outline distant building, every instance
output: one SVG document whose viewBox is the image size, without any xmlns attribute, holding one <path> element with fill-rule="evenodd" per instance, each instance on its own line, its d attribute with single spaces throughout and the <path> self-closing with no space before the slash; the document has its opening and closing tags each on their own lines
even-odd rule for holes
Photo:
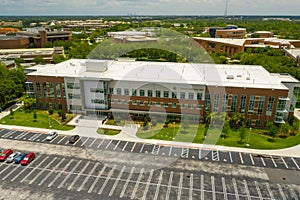
<svg viewBox="0 0 300 200">
<path fill-rule="evenodd" d="M 30 41 L 28 37 L 20 36 L 12 36 L 0 35 L 0 49 L 15 49 L 28 48 L 29 46 Z"/>
<path fill-rule="evenodd" d="M 15 28 L 0 28 L 0 34 L 5 34 L 5 35 L 10 33 L 14 33 L 20 31 L 19 29 Z"/>
<path fill-rule="evenodd" d="M 245 124 L 249 127 L 264 127 L 268 121 L 281 124 L 292 117 L 300 87 L 300 82 L 296 79 L 287 74 L 271 74 L 260 66 L 234 65 L 199 64 L 128 61 L 86 60 L 77 60 L 73 59 L 54 65 L 38 68 L 33 72 L 27 74 L 27 92 L 31 97 L 36 99 L 36 107 L 40 109 L 55 109 L 87 114 L 107 114 L 115 112 L 127 115 L 131 113 L 145 115 L 153 113 L 166 113 L 170 115 L 180 117 L 183 113 L 193 118 L 200 117 L 203 122 L 205 115 L 211 112 L 227 113 L 231 116 L 235 113 L 242 113 L 245 117 Z"/>
<path fill-rule="evenodd" d="M 0 22 L 0 26 L 13 26 L 22 27 L 23 26 L 23 22 L 21 20 L 16 22 L 6 21 L 2 21 Z"/>
<path fill-rule="evenodd" d="M 255 32 L 251 35 L 255 35 L 257 39 L 258 38 L 267 38 L 274 37 L 274 34 L 272 32 L 268 31 L 257 31 Z"/>
<path fill-rule="evenodd" d="M 225 27 L 209 27 L 208 32 L 211 38 L 240 38 L 238 39 L 246 38 L 246 29 L 244 28 L 238 28 L 237 26 L 233 25 L 229 25 Z"/>
<path fill-rule="evenodd" d="M 153 33 L 150 31 L 122 31 L 118 32 L 108 32 L 107 34 L 109 38 L 113 38 L 116 42 L 126 43 L 139 42 L 157 42 L 158 38 L 154 37 L 153 38 Z"/>
</svg>

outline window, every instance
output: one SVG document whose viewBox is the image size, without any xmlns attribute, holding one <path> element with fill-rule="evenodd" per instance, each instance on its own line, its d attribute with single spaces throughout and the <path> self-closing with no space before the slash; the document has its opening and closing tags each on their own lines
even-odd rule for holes
<svg viewBox="0 0 300 200">
<path fill-rule="evenodd" d="M 169 91 L 164 91 L 164 98 L 169 98 Z"/>
<path fill-rule="evenodd" d="M 180 105 L 181 110 L 182 109 L 186 108 L 185 107 L 185 106 L 182 102 Z"/>
<path fill-rule="evenodd" d="M 136 89 L 132 89 L 132 96 L 136 96 L 137 94 L 137 93 Z"/>
<path fill-rule="evenodd" d="M 161 97 L 161 92 L 158 90 L 154 91 L 156 92 L 156 97 L 159 98 Z"/>
<path fill-rule="evenodd" d="M 55 85 L 56 91 L 56 95 L 58 99 L 61 99 L 61 92 L 60 85 L 62 84 L 56 83 L 56 87 Z"/>
<path fill-rule="evenodd" d="M 100 99 L 91 99 L 91 103 L 96 104 L 104 104 L 105 103 L 104 100 Z"/>
<path fill-rule="evenodd" d="M 124 95 L 129 96 L 129 89 L 124 89 Z"/>
<path fill-rule="evenodd" d="M 260 96 L 259 99 L 258 105 L 258 109 L 257 113 L 258 115 L 262 115 L 263 111 L 264 104 L 265 98 L 265 96 Z"/>
<path fill-rule="evenodd" d="M 194 93 L 189 93 L 188 95 L 188 99 L 191 100 L 195 99 L 194 98 Z"/>
<path fill-rule="evenodd" d="M 245 112 L 246 100 L 246 95 L 241 95 L 240 106 L 240 113 L 244 113 Z"/>
<path fill-rule="evenodd" d="M 180 92 L 180 99 L 185 99 L 185 92 Z"/>
<path fill-rule="evenodd" d="M 255 125 L 255 127 L 260 127 L 261 122 L 258 118 L 258 120 L 256 120 Z"/>
<path fill-rule="evenodd" d="M 249 127 L 251 126 L 252 121 L 249 117 L 246 122 L 246 126 Z"/>
<path fill-rule="evenodd" d="M 39 104 L 39 108 L 43 109 L 44 107 L 44 106 L 43 102 L 40 102 Z"/>
<path fill-rule="evenodd" d="M 141 89 L 140 92 L 140 96 L 145 96 L 145 90 Z"/>
<path fill-rule="evenodd" d="M 109 88 L 109 94 L 113 94 L 114 90 L 114 88 Z"/>
<path fill-rule="evenodd" d="M 298 87 L 294 87 L 293 94 L 295 97 L 296 99 L 299 95 L 300 88 Z"/>
<path fill-rule="evenodd" d="M 52 109 L 55 110 L 56 110 L 56 103 L 52 103 Z"/>
<path fill-rule="evenodd" d="M 105 92 L 104 88 L 90 88 L 90 92 L 93 93 L 104 93 Z"/>
<path fill-rule="evenodd" d="M 160 107 L 160 105 L 161 107 L 160 102 L 156 102 L 155 106 L 156 105 L 158 107 Z"/>
<path fill-rule="evenodd" d="M 41 88 L 40 87 L 40 83 L 38 82 L 36 82 L 36 90 L 38 94 L 38 98 L 42 98 Z"/>
<path fill-rule="evenodd" d="M 63 83 L 62 86 L 63 98 L 66 99 L 65 85 Z M 67 108 L 66 107 L 66 109 L 67 109 Z"/>
<path fill-rule="evenodd" d="M 277 105 L 277 111 L 284 111 L 286 103 L 286 100 L 279 99 Z"/>
<path fill-rule="evenodd" d="M 202 100 L 202 98 L 203 94 L 201 93 L 197 93 L 197 100 Z"/>
<path fill-rule="evenodd" d="M 144 101 L 140 101 L 140 106 L 144 106 L 144 104 L 145 106 Z"/>
<path fill-rule="evenodd" d="M 248 114 L 250 115 L 254 113 L 255 98 L 255 96 L 251 95 L 250 97 L 248 109 Z"/>
<path fill-rule="evenodd" d="M 54 90 L 53 83 L 49 83 L 49 86 L 50 98 L 54 98 Z"/>
<path fill-rule="evenodd" d="M 272 114 L 273 107 L 274 101 L 274 97 L 273 96 L 269 96 L 268 101 L 267 109 L 266 112 L 266 116 L 271 116 Z"/>
<path fill-rule="evenodd" d="M 122 104 L 122 100 L 120 99 L 118 99 L 118 104 Z"/>
<path fill-rule="evenodd" d="M 117 88 L 117 95 L 121 95 L 122 90 L 120 89 L 122 88 Z"/>
<path fill-rule="evenodd" d="M 129 104 L 129 100 L 125 100 L 125 104 L 129 105 L 127 104 Z"/>
<path fill-rule="evenodd" d="M 136 100 L 132 100 L 132 105 L 137 105 L 137 104 Z"/>
<path fill-rule="evenodd" d="M 148 105 L 149 107 L 152 106 L 152 101 L 148 101 Z"/>
<path fill-rule="evenodd" d="M 68 96 L 69 99 L 80 99 L 81 98 L 80 94 L 77 94 L 69 93 Z"/>
<path fill-rule="evenodd" d="M 114 104 L 114 102 L 115 104 L 114 99 L 112 99 L 110 100 L 111 104 Z"/>
<path fill-rule="evenodd" d="M 237 97 L 237 95 L 233 94 L 232 97 L 232 99 L 230 111 L 232 112 L 236 112 Z"/>
<path fill-rule="evenodd" d="M 213 112 L 217 112 L 218 111 L 219 103 L 219 94 L 215 94 L 214 97 L 213 111 Z"/>
<path fill-rule="evenodd" d="M 153 96 L 153 94 L 152 90 L 148 90 L 148 95 L 146 96 L 151 97 Z"/>
<path fill-rule="evenodd" d="M 226 112 L 227 111 L 228 103 L 228 95 L 227 94 L 223 94 L 222 105 L 222 112 Z"/>
<path fill-rule="evenodd" d="M 177 106 L 177 104 L 176 103 L 172 103 L 172 108 L 176 108 Z"/>
<path fill-rule="evenodd" d="M 191 109 L 195 108 L 194 107 L 193 104 L 188 104 L 188 108 Z"/>
<path fill-rule="evenodd" d="M 58 104 L 58 109 L 61 110 L 62 110 L 62 104 Z"/>
<path fill-rule="evenodd" d="M 168 108 L 169 107 L 168 102 L 165 102 L 164 105 L 165 108 Z"/>
<path fill-rule="evenodd" d="M 210 93 L 206 93 L 205 96 L 205 111 L 210 111 L 210 104 L 211 106 L 210 97 Z"/>
<path fill-rule="evenodd" d="M 172 92 L 172 98 L 177 98 L 177 92 Z"/>
<path fill-rule="evenodd" d="M 201 110 L 202 109 L 202 105 L 201 104 L 197 104 L 196 107 L 197 110 Z"/>
</svg>

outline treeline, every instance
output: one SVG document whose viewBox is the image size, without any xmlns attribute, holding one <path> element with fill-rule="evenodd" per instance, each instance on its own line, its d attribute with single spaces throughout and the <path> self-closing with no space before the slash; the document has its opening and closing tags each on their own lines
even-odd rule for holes
<svg viewBox="0 0 300 200">
<path fill-rule="evenodd" d="M 9 106 L 11 102 L 18 98 L 22 96 L 25 90 L 25 75 L 22 68 L 20 68 L 8 70 L 4 64 L 0 62 L 0 89 L 1 87 L 0 94 L 0 109 L 3 110 Z"/>
</svg>

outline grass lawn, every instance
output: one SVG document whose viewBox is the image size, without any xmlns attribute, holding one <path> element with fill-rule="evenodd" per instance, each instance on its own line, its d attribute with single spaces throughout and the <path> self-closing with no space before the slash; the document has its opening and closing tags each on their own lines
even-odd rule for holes
<svg viewBox="0 0 300 200">
<path fill-rule="evenodd" d="M 107 129 L 99 128 L 97 131 L 98 134 L 107 135 L 116 135 L 120 133 L 122 131 L 120 130 Z"/>
<path fill-rule="evenodd" d="M 156 126 L 150 127 L 146 130 L 143 130 L 143 127 L 138 131 L 137 136 L 141 138 L 148 139 L 169 140 L 167 141 L 190 142 L 203 144 L 205 128 L 203 124 L 199 125 L 189 125 L 189 127 L 185 129 L 184 133 L 182 133 L 182 127 L 180 132 L 179 130 L 180 126 L 179 124 L 169 124 L 169 127 L 163 127 L 163 124 L 157 124 Z M 296 136 L 292 136 L 284 139 L 280 138 L 274 138 L 274 142 L 269 142 L 268 139 L 273 139 L 269 136 L 263 135 L 261 130 L 251 130 L 249 142 L 250 146 L 247 148 L 262 149 L 280 149 L 294 146 L 300 144 L 300 132 Z M 246 147 L 246 143 L 248 143 L 248 136 L 249 132 L 246 133 L 246 137 L 243 139 L 243 143 L 240 143 L 239 131 L 235 131 L 231 130 L 227 137 L 223 139 L 219 137 L 220 133 L 218 129 L 210 129 L 205 143 L 207 143 L 233 147 Z M 210 134 L 213 137 L 209 137 Z"/>
<path fill-rule="evenodd" d="M 33 115 L 34 112 L 27 113 L 19 109 L 20 110 L 18 110 L 14 112 L 14 116 L 13 118 L 9 115 L 1 119 L 0 122 L 1 124 L 23 126 L 41 128 L 51 129 L 64 130 L 70 130 L 74 128 L 73 126 L 69 126 L 61 124 L 60 122 L 55 119 L 56 117 L 57 119 L 57 112 L 52 115 L 48 115 L 47 111 L 44 111 L 40 110 L 36 111 L 37 116 L 36 121 L 34 120 Z M 67 120 L 65 121 L 68 121 L 73 117 L 67 114 Z"/>
</svg>

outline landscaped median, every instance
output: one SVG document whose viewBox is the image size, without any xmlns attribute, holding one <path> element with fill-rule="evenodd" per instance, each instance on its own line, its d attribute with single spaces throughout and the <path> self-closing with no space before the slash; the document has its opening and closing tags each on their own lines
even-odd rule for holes
<svg viewBox="0 0 300 200">
<path fill-rule="evenodd" d="M 74 128 L 74 126 L 69 126 L 65 124 L 72 119 L 74 115 L 66 113 L 65 118 L 62 122 L 61 117 L 61 113 L 53 112 L 54 113 L 50 115 L 48 111 L 40 110 L 32 111 L 30 112 L 19 109 L 17 110 L 13 112 L 10 112 L 10 114 L 0 120 L 0 123 L 6 125 L 10 125 L 23 126 L 41 128 L 51 129 L 62 130 L 70 130 Z"/>
</svg>

